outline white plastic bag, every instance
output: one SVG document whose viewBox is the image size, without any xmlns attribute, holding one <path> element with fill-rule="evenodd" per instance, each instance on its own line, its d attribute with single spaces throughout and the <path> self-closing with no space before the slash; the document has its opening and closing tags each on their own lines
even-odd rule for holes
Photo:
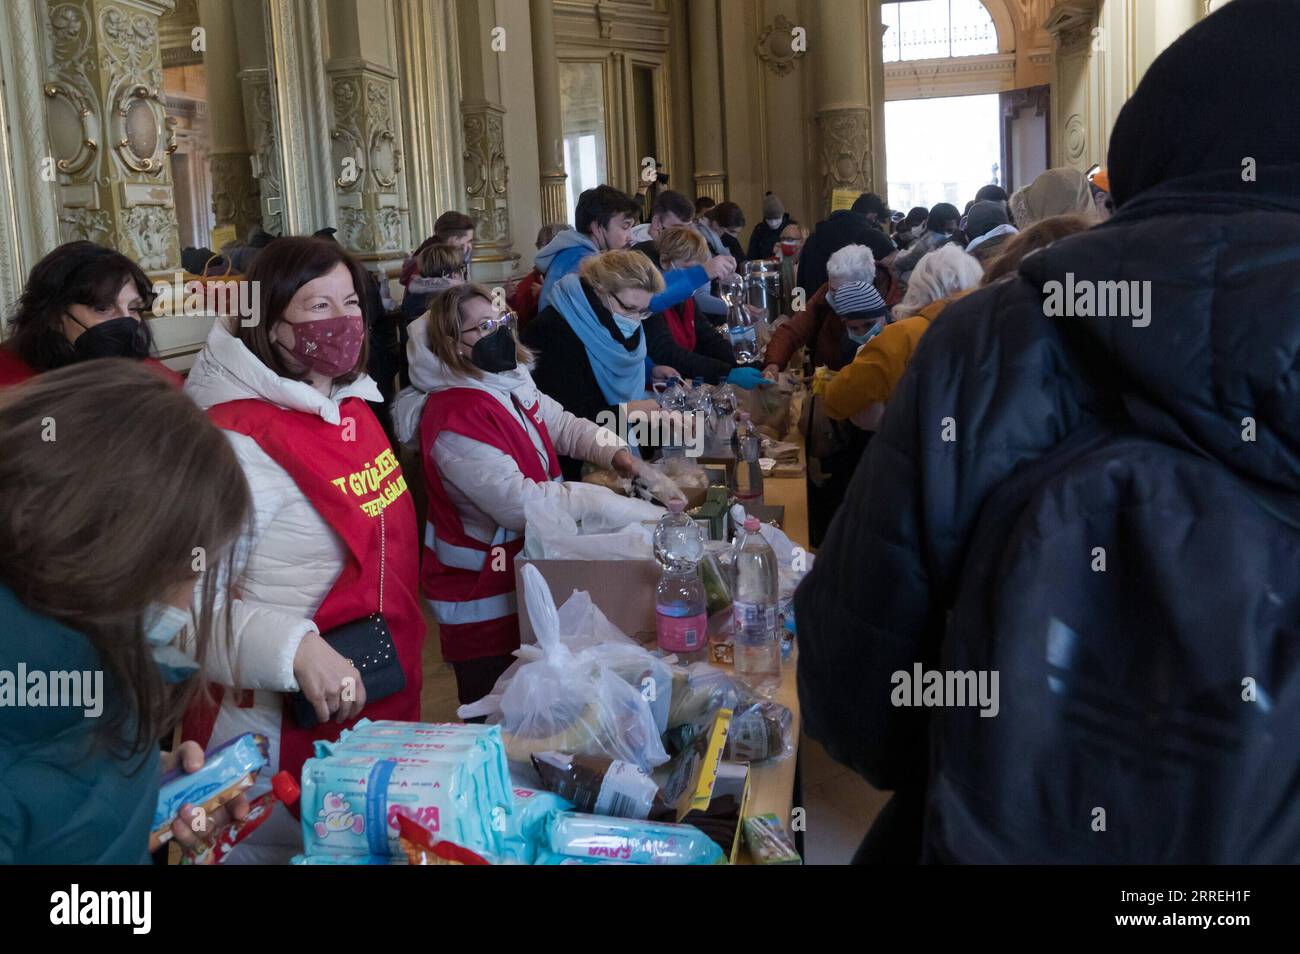
<svg viewBox="0 0 1300 954">
<path fill-rule="evenodd" d="M 543 576 L 534 567 L 526 565 L 521 570 L 526 599 L 538 643 L 515 651 L 520 659 L 498 682 L 491 695 L 458 709 L 459 718 L 486 716 L 490 722 L 501 724 L 508 757 L 513 764 L 528 766 L 532 753 L 547 751 L 599 755 L 630 762 L 647 771 L 669 760 L 660 738 L 671 696 L 671 671 L 631 641 L 590 644 L 591 636 L 576 638 L 573 649 L 561 639 L 560 617 Z M 641 680 L 634 686 L 622 673 Z M 661 719 L 651 699 L 663 710 Z"/>
<path fill-rule="evenodd" d="M 583 521 L 581 528 L 570 514 L 542 500 L 530 501 L 525 504 L 525 544 L 522 554 L 529 559 L 653 559 L 653 527 L 642 524 L 642 520 L 657 521 L 664 511 L 643 501 L 631 500 L 609 493 L 610 500 L 618 503 L 607 508 L 595 509 Z"/>
</svg>

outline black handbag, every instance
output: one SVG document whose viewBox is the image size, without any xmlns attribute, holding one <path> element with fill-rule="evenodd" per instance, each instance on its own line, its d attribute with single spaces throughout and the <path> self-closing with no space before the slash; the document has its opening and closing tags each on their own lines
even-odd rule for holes
<svg viewBox="0 0 1300 954">
<path fill-rule="evenodd" d="M 405 675 L 399 660 L 389 627 L 383 616 L 383 597 L 385 562 L 384 514 L 380 512 L 381 538 L 379 604 L 378 612 L 333 628 L 320 635 L 329 645 L 348 660 L 360 673 L 368 704 L 399 692 L 405 688 Z M 319 724 L 315 709 L 303 692 L 298 691 L 291 698 L 292 713 L 300 728 L 309 729 Z"/>
</svg>

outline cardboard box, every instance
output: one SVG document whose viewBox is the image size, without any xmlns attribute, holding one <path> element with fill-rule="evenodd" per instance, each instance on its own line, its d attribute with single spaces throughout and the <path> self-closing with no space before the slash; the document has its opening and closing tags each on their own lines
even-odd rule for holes
<svg viewBox="0 0 1300 954">
<path fill-rule="evenodd" d="M 515 564 L 521 637 L 523 643 L 536 642 L 532 625 L 527 612 L 525 590 L 520 573 L 524 565 L 531 564 L 539 571 L 546 582 L 557 607 L 563 605 L 576 589 L 589 592 L 593 602 L 615 626 L 632 639 L 642 642 L 654 640 L 656 631 L 655 592 L 662 569 L 654 559 L 620 560 L 595 560 L 517 559 Z"/>
</svg>

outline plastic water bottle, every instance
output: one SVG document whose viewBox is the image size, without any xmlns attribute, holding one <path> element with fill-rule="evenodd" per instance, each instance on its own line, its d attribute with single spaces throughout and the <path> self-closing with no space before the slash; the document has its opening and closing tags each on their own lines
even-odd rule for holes
<svg viewBox="0 0 1300 954">
<path fill-rule="evenodd" d="M 658 398 L 661 409 L 665 412 L 678 412 L 683 419 L 690 413 L 689 395 L 687 390 L 680 379 L 674 378 Z M 675 443 L 666 443 L 661 448 L 662 457 L 680 457 L 685 455 L 685 449 L 682 445 Z"/>
<path fill-rule="evenodd" d="M 721 384 L 714 388 L 711 395 L 712 411 L 709 434 L 711 453 L 719 453 L 730 445 L 735 432 L 737 399 L 733 386 L 729 384 Z"/>
<path fill-rule="evenodd" d="M 732 491 L 736 501 L 742 505 L 747 513 L 757 515 L 757 509 L 764 505 L 764 488 L 762 471 L 759 462 L 761 454 L 761 437 L 752 423 L 749 412 L 741 411 L 732 440 L 732 447 L 735 459 Z"/>
<path fill-rule="evenodd" d="M 704 539 L 700 526 L 685 511 L 685 501 L 679 498 L 667 501 L 667 512 L 660 520 L 653 533 L 653 542 L 655 558 L 664 569 L 694 568 L 704 556 Z"/>
<path fill-rule="evenodd" d="M 727 305 L 727 331 L 736 361 L 740 364 L 748 364 L 755 360 L 758 354 L 757 335 L 753 319 L 746 307 L 746 292 L 744 280 L 738 275 L 733 275 L 720 280 L 720 296 Z"/>
<path fill-rule="evenodd" d="M 702 529 L 684 512 L 684 501 L 677 499 L 668 502 L 669 513 L 662 518 L 654 533 L 655 554 L 663 569 L 656 590 L 656 624 L 658 647 L 665 652 L 675 653 L 683 663 L 703 661 L 707 654 L 707 603 L 705 591 L 697 569 L 704 552 Z"/>
<path fill-rule="evenodd" d="M 781 654 L 779 637 L 778 588 L 778 572 L 776 555 L 761 533 L 759 519 L 751 515 L 745 520 L 743 533 L 737 539 L 733 568 L 733 622 L 734 664 L 736 674 L 754 690 L 766 695 L 772 694 L 781 684 Z"/>
</svg>

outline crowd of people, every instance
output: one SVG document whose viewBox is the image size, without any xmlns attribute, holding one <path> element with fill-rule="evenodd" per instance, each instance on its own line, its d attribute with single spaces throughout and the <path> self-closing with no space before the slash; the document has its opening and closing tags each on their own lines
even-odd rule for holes
<svg viewBox="0 0 1300 954">
<path fill-rule="evenodd" d="M 1156 60 L 1115 125 L 1107 170 L 1051 169 L 1011 194 L 991 183 L 966 201 L 893 212 L 870 192 L 806 230 L 769 191 L 747 239 L 742 207 L 665 189 L 666 176 L 634 197 L 606 184 L 581 193 L 573 222 L 542 227 L 532 270 L 510 289 L 509 308 L 473 276 L 474 220 L 449 210 L 400 268 L 400 304 L 331 234 L 273 237 L 226 251 L 256 292 L 257 320 L 222 316 L 184 379 L 158 360 L 148 328 L 153 285 L 134 261 L 86 241 L 59 246 L 33 268 L 0 350 L 0 668 L 105 669 L 110 717 L 93 723 L 58 708 L 0 712 L 0 861 L 142 861 L 161 770 L 198 768 L 204 750 L 252 730 L 272 739 L 271 772 L 300 769 L 313 745 L 364 718 L 419 720 L 426 599 L 463 703 L 488 693 L 520 644 L 514 569 L 531 503 L 619 526 L 662 511 L 579 479 L 588 464 L 632 476 L 645 448 L 603 422 L 659 413 L 654 386 L 682 377 L 760 389 L 791 367 L 813 384 L 807 442 L 810 537 L 819 559 L 797 595 L 800 697 L 808 734 L 893 797 L 859 854 L 864 861 L 1294 860 L 1295 653 L 1270 642 L 1293 630 L 1296 474 L 1290 250 L 1300 239 L 1293 108 L 1242 105 L 1228 80 L 1190 89 L 1227 34 L 1259 32 L 1266 12 L 1300 27 L 1295 10 L 1263 2 L 1217 13 Z M 763 353 L 744 362 L 732 351 L 719 287 L 750 259 L 772 259 L 803 305 L 775 318 Z M 957 711 L 938 719 L 893 701 L 892 675 L 940 665 L 1002 672 L 1006 691 L 997 720 Z M 1044 316 L 1045 288 L 1064 281 L 1146 281 L 1156 319 L 1089 313 L 1059 323 Z M 370 696 L 356 663 L 330 642 L 365 621 L 401 673 Z M 302 848 L 296 820 L 285 811 L 257 830 L 234 861 L 283 862 Z M 1214 746 L 1144 738 L 1195 709 L 1228 733 Z M 1226 702 L 1246 677 L 1265 682 L 1277 709 Z M 1106 803 L 1123 838 L 1089 840 L 1088 810 Z M 1233 108 L 1232 120 L 1210 128 L 1216 109 L 1172 120 L 1175 105 L 1192 99 Z M 1143 799 L 1160 803 L 1172 818 L 1154 829 Z M 1285 90 L 1295 67 L 1260 63 Z M 181 817 L 174 834 L 188 850 L 201 842 Z M 184 745 L 160 754 L 158 742 L 179 725 Z M 1278 773 L 1252 771 L 1282 753 L 1291 761 Z M 247 802 L 237 799 L 219 820 L 238 824 Z"/>
</svg>

